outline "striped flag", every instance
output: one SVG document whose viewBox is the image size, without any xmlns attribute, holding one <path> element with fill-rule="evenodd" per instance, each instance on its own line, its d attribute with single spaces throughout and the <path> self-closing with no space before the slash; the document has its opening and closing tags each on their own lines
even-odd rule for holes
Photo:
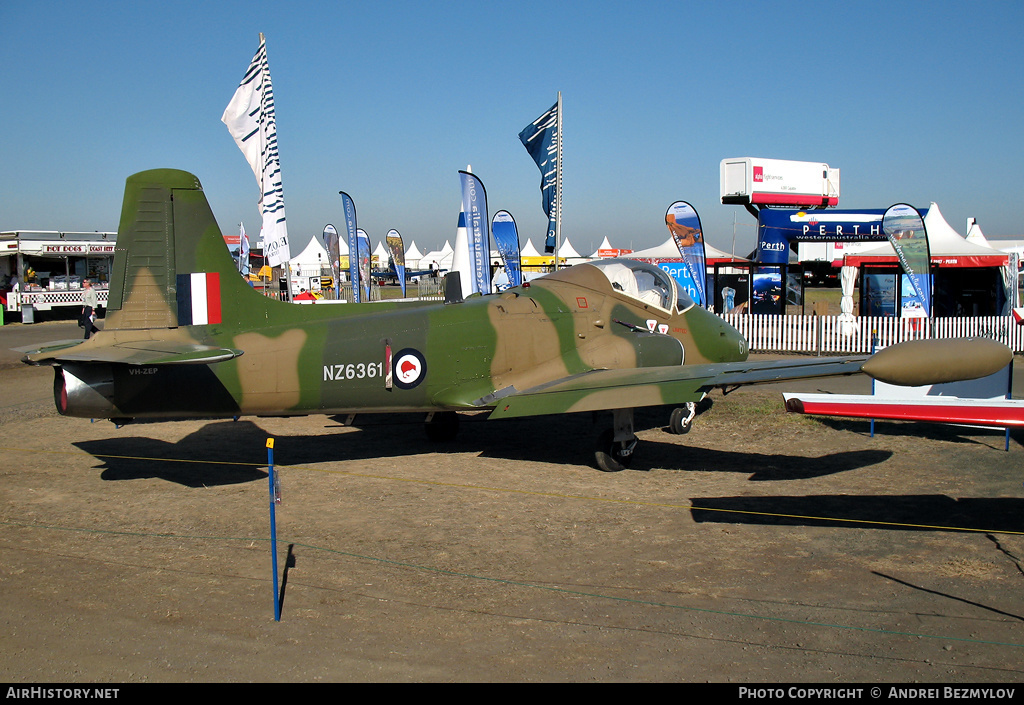
<svg viewBox="0 0 1024 705">
<path fill-rule="evenodd" d="M 273 92 L 264 38 L 261 33 L 259 48 L 233 97 L 222 115 L 222 119 L 253 170 L 260 188 L 259 208 L 263 219 L 264 253 L 270 266 L 278 266 L 291 259 L 287 233 L 276 128 Z"/>
<path fill-rule="evenodd" d="M 177 288 L 178 326 L 218 324 L 222 322 L 219 272 L 195 273 L 178 274 L 176 278 Z"/>
</svg>

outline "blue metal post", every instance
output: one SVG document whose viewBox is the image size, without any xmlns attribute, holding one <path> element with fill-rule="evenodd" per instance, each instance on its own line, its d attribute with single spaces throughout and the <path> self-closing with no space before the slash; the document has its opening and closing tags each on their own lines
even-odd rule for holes
<svg viewBox="0 0 1024 705">
<path fill-rule="evenodd" d="M 276 526 L 276 509 L 277 499 L 275 490 L 276 484 L 273 457 L 274 438 L 268 438 L 266 445 L 268 452 L 268 472 L 270 503 L 270 526 L 272 555 L 274 615 L 275 621 L 280 621 L 280 601 L 278 591 L 278 572 Z"/>
</svg>

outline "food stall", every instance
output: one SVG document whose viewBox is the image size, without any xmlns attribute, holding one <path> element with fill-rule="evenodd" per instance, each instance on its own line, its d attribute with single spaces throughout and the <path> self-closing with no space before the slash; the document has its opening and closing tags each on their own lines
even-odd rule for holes
<svg viewBox="0 0 1024 705">
<path fill-rule="evenodd" d="M 87 279 L 92 280 L 101 307 L 105 309 L 115 250 L 116 232 L 11 231 L 0 233 L 0 301 L 7 313 L 21 313 L 23 323 L 35 322 L 35 311 L 49 311 L 60 307 L 79 308 L 83 305 L 84 290 L 82 283 Z"/>
</svg>

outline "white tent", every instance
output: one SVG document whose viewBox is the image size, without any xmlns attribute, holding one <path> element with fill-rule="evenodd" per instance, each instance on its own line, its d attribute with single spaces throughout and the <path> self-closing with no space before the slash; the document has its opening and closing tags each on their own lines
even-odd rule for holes
<svg viewBox="0 0 1024 705">
<path fill-rule="evenodd" d="M 591 255 L 591 259 L 597 259 L 601 250 L 609 250 L 613 249 L 609 241 L 607 236 L 605 236 L 602 242 L 594 253 Z"/>
<path fill-rule="evenodd" d="M 971 242 L 957 232 L 946 222 L 937 205 L 933 201 L 923 219 L 927 233 L 929 249 L 933 262 L 940 258 L 939 264 L 943 266 L 978 267 L 1006 265 L 1007 254 L 991 247 Z M 890 243 L 886 242 L 882 246 L 845 257 L 845 264 L 854 266 L 875 261 L 896 260 L 895 251 Z"/>
<path fill-rule="evenodd" d="M 385 245 L 383 241 L 380 241 L 373 252 L 373 256 L 377 256 L 378 267 L 382 269 L 388 269 L 390 262 L 390 256 L 388 248 Z"/>
<path fill-rule="evenodd" d="M 293 274 L 300 276 L 321 276 L 321 267 L 330 267 L 330 262 L 328 254 L 318 237 L 313 237 L 303 251 L 289 261 Z"/>
<path fill-rule="evenodd" d="M 521 249 L 520 254 L 520 258 L 531 257 L 538 258 L 542 256 L 537 250 L 533 244 L 532 239 L 528 238 L 526 245 Z"/>
<path fill-rule="evenodd" d="M 971 217 L 967 219 L 967 231 L 966 240 L 973 243 L 988 247 L 992 246 L 987 239 L 982 231 L 980 226 L 977 222 L 976 218 Z"/>
<path fill-rule="evenodd" d="M 607 236 L 605 236 L 601 244 L 596 252 L 592 254 L 590 259 L 606 258 L 611 257 L 624 257 L 633 251 L 629 249 L 622 249 L 616 248 L 611 245 Z"/>
<path fill-rule="evenodd" d="M 626 256 L 630 258 L 647 259 L 673 259 L 677 260 L 681 258 L 678 248 L 671 236 L 666 241 L 659 245 L 654 247 L 632 252 Z M 741 257 L 735 257 L 716 248 L 705 242 L 705 258 L 707 263 L 712 264 L 716 262 L 747 261 Z"/>
<path fill-rule="evenodd" d="M 564 260 L 566 264 L 571 265 L 587 261 L 589 259 L 580 255 L 572 246 L 568 238 L 564 238 L 558 252 L 559 258 L 560 260 Z"/>
<path fill-rule="evenodd" d="M 718 262 L 735 262 L 750 261 L 745 258 L 738 255 L 733 255 L 718 249 L 706 242 L 705 243 L 705 254 L 707 262 L 711 263 Z"/>
<path fill-rule="evenodd" d="M 628 256 L 629 258 L 648 259 L 657 259 L 680 258 L 680 253 L 672 238 L 670 237 L 665 242 L 654 247 L 644 249 L 632 252 Z M 601 249 L 607 249 L 603 244 Z M 608 242 L 606 237 L 605 243 Z"/>
<path fill-rule="evenodd" d="M 1016 261 L 1007 253 L 979 243 L 969 241 L 958 233 L 946 222 L 937 205 L 933 201 L 923 219 L 926 231 L 932 265 L 937 264 L 940 268 L 961 267 L 981 268 L 985 267 L 1000 268 L 1006 299 L 1006 309 L 1012 308 L 1016 299 L 1016 286 L 1017 272 Z M 874 263 L 885 264 L 898 262 L 895 250 L 888 241 L 882 247 L 845 256 L 844 267 L 856 267 Z"/>
<path fill-rule="evenodd" d="M 452 262 L 454 254 L 454 250 L 449 241 L 446 240 L 443 247 L 439 250 L 435 250 L 422 255 L 420 259 L 420 268 L 429 268 L 432 262 L 437 262 L 440 270 L 450 270 L 452 266 Z"/>
<path fill-rule="evenodd" d="M 422 254 L 417 247 L 414 240 L 412 241 L 405 254 L 406 266 L 410 270 L 423 268 L 421 266 Z"/>
</svg>

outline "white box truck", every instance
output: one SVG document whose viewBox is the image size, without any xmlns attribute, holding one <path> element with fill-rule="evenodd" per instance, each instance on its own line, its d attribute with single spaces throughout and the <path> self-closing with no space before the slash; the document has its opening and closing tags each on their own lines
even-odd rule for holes
<svg viewBox="0 0 1024 705">
<path fill-rule="evenodd" d="M 839 198 L 840 170 L 825 163 L 782 160 L 745 157 L 724 159 L 720 163 L 720 190 L 722 203 L 749 206 L 779 206 L 816 208 L 836 206 Z"/>
</svg>

